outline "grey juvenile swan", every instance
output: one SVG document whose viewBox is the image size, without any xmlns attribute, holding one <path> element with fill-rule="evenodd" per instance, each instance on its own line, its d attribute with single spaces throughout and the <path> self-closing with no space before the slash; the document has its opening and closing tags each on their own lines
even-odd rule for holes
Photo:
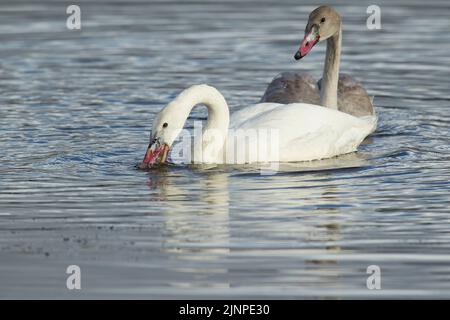
<svg viewBox="0 0 450 320">
<path fill-rule="evenodd" d="M 339 69 L 342 37 L 341 18 L 337 11 L 328 6 L 320 6 L 310 13 L 303 40 L 299 49 L 294 56 L 296 60 L 303 58 L 318 42 L 327 40 L 327 46 L 323 76 L 317 85 L 311 76 L 295 72 L 284 72 L 272 80 L 261 99 L 261 102 L 274 102 L 286 104 L 298 102 L 316 104 L 335 109 L 358 117 L 375 114 L 371 99 L 363 87 L 350 76 L 345 74 L 339 74 Z"/>
</svg>

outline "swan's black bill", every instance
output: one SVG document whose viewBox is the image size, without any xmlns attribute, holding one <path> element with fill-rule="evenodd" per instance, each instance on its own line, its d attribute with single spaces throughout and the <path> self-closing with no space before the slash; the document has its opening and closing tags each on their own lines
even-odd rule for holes
<svg viewBox="0 0 450 320">
<path fill-rule="evenodd" d="M 301 51 L 297 51 L 295 54 L 294 58 L 296 59 L 294 60 L 299 60 L 303 57 L 300 52 Z"/>
</svg>

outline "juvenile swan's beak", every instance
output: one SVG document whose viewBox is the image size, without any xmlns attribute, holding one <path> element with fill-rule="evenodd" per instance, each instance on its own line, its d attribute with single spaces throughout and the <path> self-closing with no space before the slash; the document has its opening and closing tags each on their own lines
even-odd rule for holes
<svg viewBox="0 0 450 320">
<path fill-rule="evenodd" d="M 161 163 L 160 164 L 164 163 L 167 159 L 168 154 L 169 150 L 169 146 L 165 143 L 161 144 L 160 143 L 159 139 L 154 139 L 149 145 L 144 158 L 142 162 L 139 166 L 140 169 L 144 169 L 148 168 L 157 163 Z"/>
<path fill-rule="evenodd" d="M 302 58 L 307 54 L 310 52 L 314 45 L 318 42 L 320 38 L 319 34 L 319 30 L 318 26 L 314 24 L 315 25 L 312 25 L 310 29 L 305 32 L 305 35 L 303 40 L 302 41 L 299 49 L 294 56 L 295 60 L 298 60 Z"/>
</svg>

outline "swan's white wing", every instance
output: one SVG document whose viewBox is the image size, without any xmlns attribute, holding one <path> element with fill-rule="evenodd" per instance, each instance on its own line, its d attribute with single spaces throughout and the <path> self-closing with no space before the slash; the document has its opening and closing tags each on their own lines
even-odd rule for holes
<svg viewBox="0 0 450 320">
<path fill-rule="evenodd" d="M 253 110 L 246 114 L 242 114 L 238 125 L 234 124 L 234 129 L 241 129 L 245 130 L 252 129 L 274 130 L 278 132 L 278 141 L 279 159 L 259 159 L 259 161 L 303 161 L 327 158 L 355 151 L 364 138 L 371 133 L 376 125 L 376 116 L 358 118 L 339 111 L 315 105 L 296 103 L 286 105 L 268 104 L 252 106 Z"/>
<path fill-rule="evenodd" d="M 286 106 L 285 105 L 276 103 L 259 103 L 242 109 L 235 112 L 230 116 L 230 129 L 237 128 L 243 123 L 250 119 L 254 118 L 272 110 L 278 107 Z"/>
</svg>

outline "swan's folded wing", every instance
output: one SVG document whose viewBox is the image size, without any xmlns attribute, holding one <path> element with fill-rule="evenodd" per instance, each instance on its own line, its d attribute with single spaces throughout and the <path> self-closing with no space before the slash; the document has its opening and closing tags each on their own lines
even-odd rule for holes
<svg viewBox="0 0 450 320">
<path fill-rule="evenodd" d="M 235 112 L 231 114 L 230 119 L 230 129 L 236 128 L 240 126 L 245 122 L 258 116 L 271 111 L 276 108 L 284 105 L 276 103 L 260 103 L 242 109 Z"/>
<path fill-rule="evenodd" d="M 338 90 L 338 109 L 341 111 L 352 115 L 358 117 L 369 115 L 374 115 L 375 111 L 373 105 L 373 97 L 369 96 L 362 84 L 355 79 L 349 75 L 344 73 L 339 73 Z M 321 79 L 317 82 L 319 89 L 322 87 L 322 83 L 323 79 Z"/>
<path fill-rule="evenodd" d="M 276 130 L 279 138 L 280 161 L 300 161 L 327 158 L 354 151 L 367 135 L 371 133 L 374 128 L 374 122 L 373 117 L 369 119 L 369 117 L 359 118 L 331 109 L 315 105 L 305 104 L 290 104 L 288 105 L 283 105 L 259 114 L 240 123 L 235 129 L 253 129 Z"/>
<path fill-rule="evenodd" d="M 313 78 L 309 75 L 297 72 L 283 72 L 274 78 L 268 86 L 260 102 L 269 102 L 285 104 L 296 103 L 301 103 L 320 104 L 320 93 L 317 85 Z"/>
</svg>

